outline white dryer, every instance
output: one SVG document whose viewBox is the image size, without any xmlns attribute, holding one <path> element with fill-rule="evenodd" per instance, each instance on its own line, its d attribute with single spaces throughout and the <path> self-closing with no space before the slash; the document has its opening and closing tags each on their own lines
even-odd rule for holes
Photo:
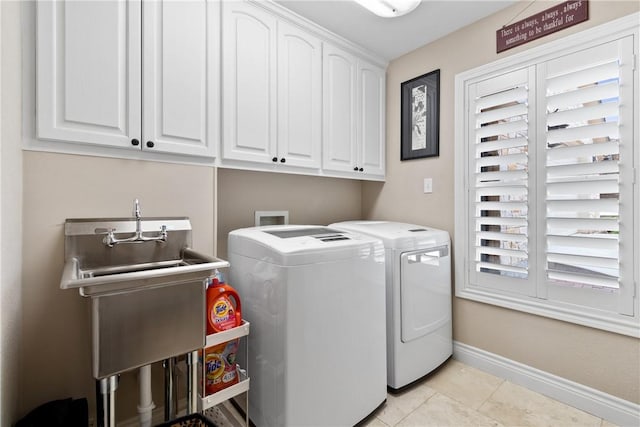
<svg viewBox="0 0 640 427">
<path fill-rule="evenodd" d="M 341 426 L 354 425 L 366 417 L 386 400 L 385 283 L 384 249 L 381 240 L 319 226 L 298 226 L 288 225 L 239 229 L 229 233 L 228 258 L 231 265 L 229 283 L 238 290 L 242 301 L 242 316 L 251 322 L 251 332 L 248 337 L 249 373 L 251 384 L 249 392 L 249 416 L 257 426 Z"/>
<path fill-rule="evenodd" d="M 381 239 L 385 245 L 387 302 L 387 385 L 393 389 L 399 389 L 419 379 L 439 366 L 452 355 L 452 339 L 450 239 L 446 231 L 411 224 L 382 221 L 348 221 L 329 225 L 332 228 L 365 234 Z"/>
</svg>

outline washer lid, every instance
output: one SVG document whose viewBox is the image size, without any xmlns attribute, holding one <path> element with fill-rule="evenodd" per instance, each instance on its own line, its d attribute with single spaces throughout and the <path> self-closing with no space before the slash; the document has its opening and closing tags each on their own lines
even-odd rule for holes
<svg viewBox="0 0 640 427">
<path fill-rule="evenodd" d="M 356 257 L 379 257 L 381 262 L 384 262 L 384 249 L 381 241 L 375 238 L 338 230 L 323 226 L 303 225 L 277 225 L 275 226 L 256 227 L 233 230 L 229 233 L 228 252 L 253 258 L 280 265 L 293 265 L 312 264 L 320 262 L 340 261 Z"/>
<path fill-rule="evenodd" d="M 446 231 L 418 225 L 405 223 L 386 221 L 346 221 L 332 224 L 329 227 L 336 229 L 365 234 L 382 240 L 386 248 L 394 249 L 419 248 L 445 245 L 449 243 L 449 235 Z"/>
</svg>

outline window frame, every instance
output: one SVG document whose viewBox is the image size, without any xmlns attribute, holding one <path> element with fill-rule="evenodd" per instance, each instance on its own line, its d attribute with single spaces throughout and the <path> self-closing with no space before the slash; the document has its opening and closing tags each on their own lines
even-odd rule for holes
<svg viewBox="0 0 640 427">
<path fill-rule="evenodd" d="M 639 181 L 640 155 L 639 137 L 640 133 L 640 80 L 638 66 L 640 30 L 637 23 L 640 19 L 640 13 L 635 13 L 563 38 L 458 74 L 455 79 L 455 212 L 466 212 L 455 217 L 455 296 L 459 297 L 626 335 L 640 338 L 640 300 L 639 296 L 640 263 L 634 263 L 632 280 L 625 280 L 625 286 L 632 284 L 633 288 L 629 298 L 633 299 L 633 316 L 625 315 L 559 301 L 541 299 L 532 295 L 511 293 L 500 290 L 474 285 L 471 281 L 473 260 L 468 249 L 474 243 L 470 234 L 474 207 L 470 203 L 469 193 L 471 189 L 469 179 L 472 160 L 472 139 L 469 134 L 470 106 L 468 95 L 469 86 L 480 81 L 528 67 L 535 67 L 550 60 L 612 41 L 631 36 L 633 41 L 633 94 L 632 119 L 633 123 L 632 140 L 633 181 L 632 246 L 635 259 L 640 258 L 640 185 Z M 535 263 L 530 266 L 530 275 L 538 275 L 544 270 L 541 266 L 545 259 L 544 248 L 538 247 L 532 257 Z M 530 190 L 543 200 L 545 188 L 541 185 Z M 531 125 L 536 129 L 544 128 L 547 124 L 542 119 Z M 540 223 L 529 223 L 530 231 L 535 234 Z M 544 173 L 544 164 L 535 165 L 535 173 Z M 497 276 L 498 282 L 505 278 Z M 530 206 L 530 210 L 535 210 L 536 206 Z M 536 281 L 538 288 L 541 281 Z"/>
</svg>

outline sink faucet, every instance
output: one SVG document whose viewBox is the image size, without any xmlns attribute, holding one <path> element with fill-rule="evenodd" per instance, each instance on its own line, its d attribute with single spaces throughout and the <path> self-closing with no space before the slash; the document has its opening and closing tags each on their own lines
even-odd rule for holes
<svg viewBox="0 0 640 427">
<path fill-rule="evenodd" d="M 141 219 L 141 213 L 140 209 L 139 200 L 136 198 L 134 201 L 134 206 L 133 215 L 136 219 L 136 234 L 142 236 Z"/>
<path fill-rule="evenodd" d="M 120 239 L 115 237 L 115 229 L 110 229 L 105 237 L 104 236 L 103 243 L 108 246 L 112 247 L 117 244 L 122 243 L 134 243 L 151 241 L 162 242 L 166 242 L 168 234 L 166 225 L 162 225 L 159 234 L 147 237 L 143 235 L 141 221 L 142 223 L 139 199 L 134 199 L 134 206 L 133 215 L 136 220 L 136 230 L 134 235 L 130 237 Z"/>
</svg>

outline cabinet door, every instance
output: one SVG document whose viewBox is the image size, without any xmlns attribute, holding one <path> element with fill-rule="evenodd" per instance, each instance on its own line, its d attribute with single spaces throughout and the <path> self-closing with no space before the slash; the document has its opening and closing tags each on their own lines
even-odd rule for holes
<svg viewBox="0 0 640 427">
<path fill-rule="evenodd" d="M 374 175 L 384 177 L 385 171 L 385 75 L 384 70 L 360 60 L 358 66 L 358 162 L 358 167 L 366 175 Z"/>
<path fill-rule="evenodd" d="M 42 1 L 37 3 L 37 133 L 40 138 L 140 149 L 131 144 L 131 139 L 140 139 L 141 103 L 141 29 L 140 2 L 76 1 Z"/>
<path fill-rule="evenodd" d="M 223 159 L 270 163 L 277 156 L 276 149 L 276 21 L 274 17 L 259 8 L 243 2 L 223 2 L 223 128 Z"/>
<path fill-rule="evenodd" d="M 281 20 L 278 25 L 278 161 L 288 165 L 315 168 L 320 168 L 321 142 L 321 110 L 322 96 L 321 87 L 322 57 L 320 40 L 292 25 Z"/>
<path fill-rule="evenodd" d="M 214 0 L 158 1 L 143 2 L 144 33 L 143 120 L 143 149 L 182 154 L 214 157 L 219 139 L 219 55 L 220 3 Z"/>
<path fill-rule="evenodd" d="M 353 172 L 357 168 L 356 155 L 356 61 L 353 56 L 335 47 L 325 43 L 323 53 L 323 169 L 328 171 Z"/>
</svg>

